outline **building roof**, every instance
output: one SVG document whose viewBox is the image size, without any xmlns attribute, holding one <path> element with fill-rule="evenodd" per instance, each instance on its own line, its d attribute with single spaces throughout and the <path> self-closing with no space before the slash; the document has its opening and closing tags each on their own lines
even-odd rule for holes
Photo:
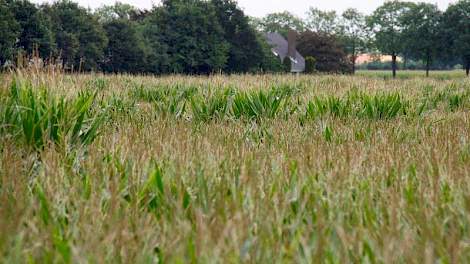
<svg viewBox="0 0 470 264">
<path fill-rule="evenodd" d="M 268 42 L 272 47 L 272 51 L 283 60 L 288 54 L 289 46 L 288 42 L 283 36 L 278 33 L 267 33 L 266 38 Z M 292 64 L 292 72 L 301 72 L 305 71 L 305 60 L 301 54 L 296 50 L 295 54 L 295 58 L 291 58 Z"/>
</svg>

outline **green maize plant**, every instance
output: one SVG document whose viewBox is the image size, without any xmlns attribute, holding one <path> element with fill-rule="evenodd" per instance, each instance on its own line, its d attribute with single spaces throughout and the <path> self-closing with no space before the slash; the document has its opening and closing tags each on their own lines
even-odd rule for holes
<svg viewBox="0 0 470 264">
<path fill-rule="evenodd" d="M 327 115 L 337 118 L 342 118 L 353 117 L 373 119 L 378 120 L 395 118 L 401 115 L 406 115 L 408 104 L 403 100 L 399 94 L 385 94 L 369 95 L 363 94 L 359 95 L 353 94 L 348 94 L 343 98 L 334 96 L 320 97 L 315 97 L 307 103 L 305 114 L 305 119 L 313 119 L 320 118 Z"/>
<path fill-rule="evenodd" d="M 273 89 L 266 91 L 262 91 L 264 90 L 245 92 L 245 91 L 236 93 L 233 98 L 232 107 L 232 114 L 234 118 L 238 119 L 243 118 L 259 120 L 263 118 L 275 118 L 284 106 L 285 101 L 287 100 L 288 96 Z"/>
<path fill-rule="evenodd" d="M 361 116 L 364 116 L 371 119 L 390 119 L 395 118 L 400 115 L 406 115 L 406 104 L 403 100 L 399 94 L 379 94 L 377 95 L 363 95 L 361 98 L 362 111 L 358 114 Z"/>
<path fill-rule="evenodd" d="M 76 146 L 81 145 L 88 145 L 97 137 L 99 129 L 105 119 L 105 111 L 93 109 L 95 105 L 96 93 L 86 92 L 79 92 L 76 98 L 68 99 L 53 96 L 44 88 L 35 91 L 30 83 L 17 79 L 11 83 L 10 94 L 6 101 L 2 122 L 3 133 L 8 133 L 20 139 L 27 145 L 35 149 L 40 150 L 49 142 L 59 144 Z"/>
<path fill-rule="evenodd" d="M 229 110 L 230 104 L 230 98 L 233 93 L 232 89 L 226 89 L 221 91 L 217 91 L 213 94 L 209 96 L 198 95 L 194 96 L 190 99 L 192 116 L 194 120 L 198 121 L 207 122 L 214 119 L 221 119 L 227 116 Z"/>
</svg>

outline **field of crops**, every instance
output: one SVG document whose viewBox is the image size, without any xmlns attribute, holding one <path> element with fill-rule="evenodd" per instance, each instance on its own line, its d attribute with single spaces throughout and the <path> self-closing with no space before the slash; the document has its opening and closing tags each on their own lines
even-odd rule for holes
<svg viewBox="0 0 470 264">
<path fill-rule="evenodd" d="M 392 81 L 375 75 L 343 76 L 285 76 L 281 75 L 188 77 L 184 76 L 153 77 L 16 73 L 0 76 L 0 262 L 11 263 L 290 263 L 454 263 L 470 261 L 470 80 L 461 76 L 450 78 L 433 76 L 429 79 L 413 76 Z"/>
</svg>

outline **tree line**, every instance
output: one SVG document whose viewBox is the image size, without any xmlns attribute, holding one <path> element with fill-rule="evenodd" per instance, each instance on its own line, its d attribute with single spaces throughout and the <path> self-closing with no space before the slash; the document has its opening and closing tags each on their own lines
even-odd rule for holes
<svg viewBox="0 0 470 264">
<path fill-rule="evenodd" d="M 270 14 L 262 18 L 254 18 L 246 16 L 235 0 L 163 0 L 161 4 L 149 10 L 138 9 L 130 5 L 119 3 L 94 10 L 86 9 L 69 0 L 60 0 L 50 4 L 37 5 L 25 0 L 0 0 L 0 65 L 14 65 L 20 57 L 39 56 L 46 61 L 59 62 L 65 69 L 89 71 L 166 74 L 172 73 L 203 74 L 218 72 L 234 73 L 257 72 L 277 72 L 287 70 L 280 59 L 275 57 L 263 34 L 267 32 L 277 32 L 286 36 L 290 29 L 299 32 L 298 49 L 303 56 L 315 62 L 313 70 L 328 72 L 355 72 L 357 55 L 366 52 L 379 52 L 392 57 L 392 70 L 395 77 L 398 57 L 423 63 L 427 72 L 438 65 L 442 68 L 462 64 L 468 76 L 470 69 L 470 0 L 460 0 L 443 11 L 433 4 L 398 1 L 387 1 L 370 15 L 363 14 L 352 8 L 340 13 L 310 8 L 303 19 L 288 12 Z"/>
<path fill-rule="evenodd" d="M 460 0 L 450 5 L 445 11 L 441 11 L 435 4 L 400 1 L 387 1 L 370 15 L 365 15 L 352 8 L 346 10 L 342 14 L 338 14 L 334 11 L 324 11 L 314 8 L 310 8 L 305 19 L 300 18 L 288 12 L 270 14 L 260 19 L 254 18 L 252 24 L 261 31 L 276 31 L 286 35 L 289 28 L 300 32 L 300 53 L 306 53 L 303 47 L 309 47 L 312 53 L 314 49 L 318 54 L 325 45 L 317 45 L 320 37 L 332 47 L 338 47 L 347 54 L 352 73 L 355 69 L 355 61 L 359 53 L 379 53 L 392 56 L 392 74 L 396 77 L 397 63 L 397 58 L 401 56 L 405 61 L 410 60 L 422 62 L 427 73 L 433 68 L 446 69 L 461 63 L 468 76 L 470 69 L 470 0 Z M 331 55 L 331 49 L 327 49 L 326 55 Z M 313 43 L 313 39 L 317 39 L 317 43 Z M 330 60 L 330 62 L 338 62 L 338 60 Z"/>
</svg>

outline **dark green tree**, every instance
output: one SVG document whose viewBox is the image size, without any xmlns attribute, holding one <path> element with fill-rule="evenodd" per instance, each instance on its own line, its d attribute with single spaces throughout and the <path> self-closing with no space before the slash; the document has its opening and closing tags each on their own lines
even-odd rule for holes
<svg viewBox="0 0 470 264">
<path fill-rule="evenodd" d="M 118 2 L 117 2 L 113 5 L 106 5 L 101 7 L 96 10 L 95 14 L 97 15 L 100 22 L 103 23 L 109 22 L 118 19 L 130 20 L 134 20 L 134 16 L 140 12 L 136 8 L 131 5 Z"/>
<path fill-rule="evenodd" d="M 159 16 L 162 12 L 158 9 L 155 8 L 144 18 L 140 27 L 140 32 L 142 32 L 144 47 L 144 51 L 146 60 L 145 71 L 156 74 L 169 73 L 175 67 L 170 67 L 169 55 L 168 51 L 169 49 L 164 35 L 163 34 L 163 29 L 159 26 L 160 20 Z"/>
<path fill-rule="evenodd" d="M 441 13 L 436 5 L 424 3 L 420 3 L 411 7 L 409 11 L 404 14 L 403 20 L 404 28 L 403 34 L 405 48 L 413 59 L 421 60 L 425 62 L 426 68 L 426 76 L 429 76 L 429 71 L 432 63 L 438 54 L 440 49 L 440 27 Z"/>
<path fill-rule="evenodd" d="M 276 32 L 286 37 L 287 37 L 289 30 L 293 30 L 299 32 L 305 31 L 305 25 L 304 21 L 300 18 L 286 11 L 281 13 L 275 13 L 269 14 L 259 21 L 257 26 L 260 31 L 267 32 Z"/>
<path fill-rule="evenodd" d="M 109 72 L 122 72 L 135 73 L 143 71 L 146 60 L 142 41 L 138 33 L 136 25 L 129 20 L 121 19 L 117 19 L 107 22 L 103 25 L 108 39 L 108 45 L 106 46 L 104 54 L 103 69 Z"/>
<path fill-rule="evenodd" d="M 308 73 L 314 73 L 316 70 L 316 59 L 313 57 L 311 56 L 309 56 L 305 58 L 305 72 Z"/>
<path fill-rule="evenodd" d="M 160 46 L 154 48 L 155 56 L 165 56 L 168 58 L 167 71 L 171 73 L 184 73 L 195 74 L 216 72 L 224 69 L 227 61 L 228 44 L 224 39 L 223 29 L 220 25 L 213 5 L 209 2 L 197 0 L 164 0 L 161 7 L 155 7 L 146 23 L 147 30 L 153 40 Z"/>
<path fill-rule="evenodd" d="M 107 41 L 106 35 L 102 27 L 97 18 L 87 10 L 68 0 L 62 0 L 49 5 L 44 6 L 45 13 L 50 17 L 52 24 L 52 30 L 56 38 L 57 50 L 57 56 L 64 60 L 64 64 L 70 67 L 80 67 L 84 70 L 97 70 L 104 57 L 104 51 Z"/>
<path fill-rule="evenodd" d="M 54 49 L 55 43 L 50 27 L 51 27 L 50 21 L 44 13 L 33 4 L 27 0 L 8 0 L 11 9 L 20 27 L 20 33 L 16 44 L 16 48 L 25 52 L 30 55 L 34 52 L 38 51 L 40 56 L 44 58 L 50 56 Z"/>
<path fill-rule="evenodd" d="M 443 16 L 442 25 L 443 41 L 446 41 L 447 47 L 450 47 L 449 53 L 454 56 L 461 59 L 468 77 L 470 74 L 470 0 L 461 0 L 456 3 L 449 6 Z"/>
<path fill-rule="evenodd" d="M 292 70 L 292 62 L 289 56 L 286 56 L 283 60 L 283 62 L 282 60 L 284 70 L 286 73 L 290 73 Z"/>
<path fill-rule="evenodd" d="M 397 0 L 385 2 L 382 6 L 378 7 L 368 19 L 368 24 L 370 28 L 375 34 L 374 45 L 384 54 L 392 56 L 392 67 L 393 77 L 396 78 L 397 64 L 397 56 L 404 51 L 405 44 L 404 34 L 403 36 L 404 26 L 403 19 L 405 14 L 415 5 L 410 2 L 402 2 Z"/>
<path fill-rule="evenodd" d="M 97 10 L 97 14 L 102 22 L 108 39 L 108 42 L 104 52 L 103 69 L 108 72 L 122 72 L 135 73 L 145 71 L 146 58 L 144 50 L 144 46 L 143 39 L 138 29 L 138 23 L 132 20 L 131 17 L 136 11 L 132 6 L 119 3 L 112 6 L 105 6 Z"/>
<path fill-rule="evenodd" d="M 301 33 L 298 42 L 297 49 L 305 58 L 312 57 L 316 59 L 316 69 L 321 72 L 340 73 L 348 73 L 352 72 L 352 66 L 350 61 L 347 56 L 341 43 L 335 36 L 329 34 L 308 31 Z"/>
<path fill-rule="evenodd" d="M 248 17 L 246 17 L 242 10 L 237 6 L 237 2 L 233 0 L 212 0 L 219 22 L 224 32 L 224 38 L 229 44 L 227 64 L 225 70 L 229 72 L 244 72 L 253 71 L 259 68 L 261 64 L 263 54 L 261 44 L 257 38 L 255 30 L 250 26 Z"/>
<path fill-rule="evenodd" d="M 14 15 L 9 6 L 5 0 L 0 0 L 0 67 L 4 65 L 7 60 L 11 60 L 13 56 L 15 44 L 20 32 L 20 28 L 18 23 L 15 19 Z"/>
</svg>

